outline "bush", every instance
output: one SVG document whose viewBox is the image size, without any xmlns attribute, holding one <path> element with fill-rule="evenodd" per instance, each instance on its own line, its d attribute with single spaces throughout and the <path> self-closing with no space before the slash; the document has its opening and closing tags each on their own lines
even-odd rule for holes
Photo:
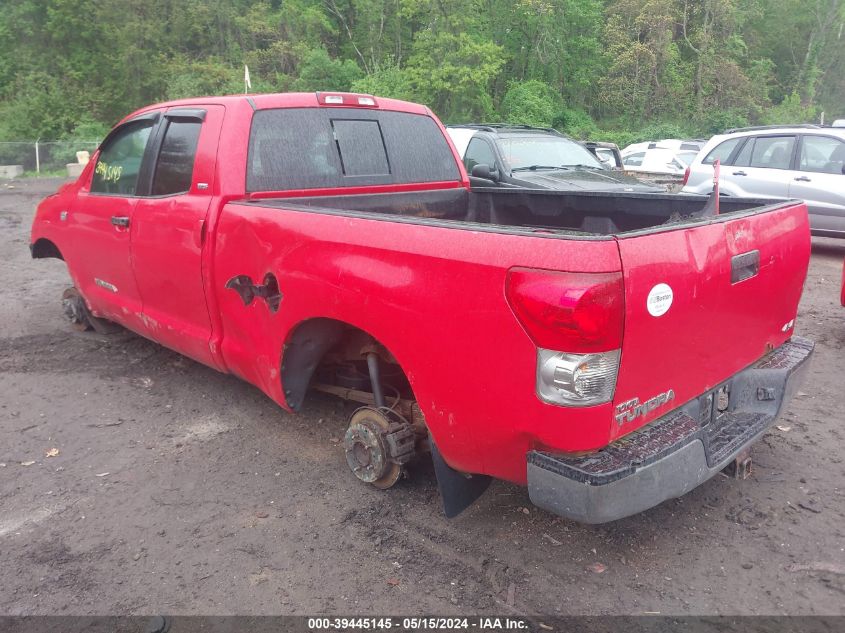
<svg viewBox="0 0 845 633">
<path fill-rule="evenodd" d="M 645 126 L 641 129 L 639 141 L 645 141 L 666 139 L 671 138 L 680 139 L 695 136 L 694 132 L 690 128 L 679 125 L 675 123 L 663 122 L 657 122 Z"/>
<path fill-rule="evenodd" d="M 331 58 L 326 50 L 322 48 L 310 49 L 304 56 L 299 69 L 299 78 L 293 83 L 293 89 L 299 91 L 349 91 L 354 83 L 363 77 L 363 73 L 359 66 L 353 61 L 348 59 L 343 61 Z"/>
<path fill-rule="evenodd" d="M 593 140 L 599 130 L 592 118 L 585 111 L 578 109 L 564 108 L 557 112 L 552 122 L 553 127 L 577 139 L 584 140 Z"/>
<path fill-rule="evenodd" d="M 166 99 L 174 99 L 224 94 L 236 94 L 244 91 L 243 67 L 233 67 L 227 63 L 214 59 L 190 62 L 184 59 L 176 58 L 169 63 L 170 72 L 166 88 Z"/>
<path fill-rule="evenodd" d="M 616 130 L 596 129 L 592 136 L 591 140 L 610 142 L 615 143 L 621 150 L 633 143 L 648 141 L 653 141 L 671 138 L 683 139 L 696 137 L 700 133 L 696 129 L 669 122 L 651 122 L 638 129 L 628 129 Z"/>
<path fill-rule="evenodd" d="M 620 148 L 620 150 L 641 139 L 637 133 L 627 131 L 597 130 L 596 133 L 591 140 L 614 143 Z"/>
<path fill-rule="evenodd" d="M 351 86 L 352 92 L 369 94 L 373 95 L 410 101 L 418 100 L 415 94 L 410 80 L 406 73 L 397 66 L 391 65 L 353 82 Z"/>
<path fill-rule="evenodd" d="M 542 127 L 551 127 L 563 108 L 562 98 L 559 93 L 546 83 L 535 80 L 530 80 L 523 82 L 515 82 L 511 84 L 500 105 L 500 110 L 504 120 L 509 123 L 520 124 Z"/>
<path fill-rule="evenodd" d="M 709 111 L 704 114 L 699 124 L 700 130 L 707 135 L 722 134 L 727 130 L 732 128 L 745 127 L 750 124 L 748 116 L 743 110 L 733 109 L 723 110 L 719 109 Z"/>
<path fill-rule="evenodd" d="M 9 92 L 11 97 L 0 106 L 0 141 L 34 140 L 39 137 L 43 139 L 55 139 L 71 129 L 82 113 L 81 108 L 67 91 L 60 80 L 43 72 L 34 72 L 26 76 L 18 78 L 15 88 Z"/>
<path fill-rule="evenodd" d="M 101 122 L 95 120 L 88 115 L 84 115 L 75 126 L 71 132 L 63 134 L 60 140 L 75 141 L 101 141 L 110 130 L 109 126 Z"/>
<path fill-rule="evenodd" d="M 814 106 L 806 106 L 801 103 L 800 95 L 796 92 L 792 92 L 791 94 L 785 97 L 781 103 L 765 111 L 762 118 L 764 123 L 770 125 L 786 125 L 793 124 L 812 123 L 816 122 L 818 113 Z"/>
</svg>

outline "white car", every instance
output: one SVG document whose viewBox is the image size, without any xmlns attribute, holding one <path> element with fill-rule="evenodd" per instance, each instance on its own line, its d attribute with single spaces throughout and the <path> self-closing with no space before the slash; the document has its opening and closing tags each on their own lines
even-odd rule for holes
<svg viewBox="0 0 845 633">
<path fill-rule="evenodd" d="M 688 141 L 676 139 L 665 139 L 660 141 L 637 143 L 628 146 L 622 150 L 622 158 L 623 166 L 626 171 L 645 172 L 657 174 L 664 174 L 681 176 L 697 154 L 702 145 L 701 141 Z"/>
<path fill-rule="evenodd" d="M 713 161 L 720 159 L 720 194 L 732 196 L 804 199 L 807 203 L 812 234 L 833 237 L 845 237 L 845 127 L 800 126 L 767 126 L 734 130 L 722 135 L 714 136 L 691 163 L 681 192 L 702 194 L 711 192 L 713 184 Z"/>
</svg>

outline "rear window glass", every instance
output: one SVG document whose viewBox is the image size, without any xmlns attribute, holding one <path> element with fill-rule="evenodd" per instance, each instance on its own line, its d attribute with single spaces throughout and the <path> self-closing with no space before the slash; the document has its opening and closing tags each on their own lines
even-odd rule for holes
<svg viewBox="0 0 845 633">
<path fill-rule="evenodd" d="M 372 120 L 333 120 L 332 124 L 336 141 L 340 155 L 343 174 L 348 176 L 385 175 L 390 173 L 386 152 L 379 122 Z"/>
<path fill-rule="evenodd" d="M 626 166 L 641 166 L 643 162 L 645 156 L 645 152 L 636 152 L 638 153 L 631 154 L 623 158 L 623 164 Z"/>
<path fill-rule="evenodd" d="M 257 111 L 254 115 L 250 135 L 246 191 L 266 191 L 458 180 L 460 176 L 453 154 L 441 130 L 430 117 L 406 113 L 345 108 L 289 108 Z"/>
</svg>

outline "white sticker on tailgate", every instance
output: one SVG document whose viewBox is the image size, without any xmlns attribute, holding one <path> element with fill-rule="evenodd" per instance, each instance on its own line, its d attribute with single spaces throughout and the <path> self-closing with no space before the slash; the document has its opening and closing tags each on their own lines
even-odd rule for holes
<svg viewBox="0 0 845 633">
<path fill-rule="evenodd" d="M 661 283 L 654 286 L 649 293 L 647 299 L 647 307 L 648 311 L 652 316 L 657 317 L 664 315 L 671 307 L 673 300 L 673 293 L 672 288 L 667 284 Z"/>
</svg>

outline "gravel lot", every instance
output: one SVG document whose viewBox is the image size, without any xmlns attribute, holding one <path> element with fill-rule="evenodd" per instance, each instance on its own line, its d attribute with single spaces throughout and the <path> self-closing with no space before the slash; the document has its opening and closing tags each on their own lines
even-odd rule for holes
<svg viewBox="0 0 845 633">
<path fill-rule="evenodd" d="M 29 225 L 38 200 L 58 187 L 59 180 L 0 181 L 0 614 L 432 614 L 543 614 L 845 614 L 845 378 L 845 309 L 838 304 L 845 241 L 815 240 L 810 273 L 796 331 L 818 342 L 810 377 L 788 412 L 756 448 L 754 475 L 744 482 L 717 477 L 684 497 L 637 516 L 602 527 L 577 525 L 534 508 L 523 489 L 499 482 L 467 513 L 450 522 L 442 516 L 430 465 L 418 466 L 411 479 L 384 493 L 360 484 L 347 470 L 340 444 L 350 406 L 328 397 L 312 395 L 300 416 L 287 415 L 253 387 L 195 363 L 131 333 L 103 336 L 73 331 L 62 318 L 59 295 L 70 282 L 62 261 L 29 259 Z M 730 325 L 725 323 L 722 344 L 730 344 Z"/>
</svg>

